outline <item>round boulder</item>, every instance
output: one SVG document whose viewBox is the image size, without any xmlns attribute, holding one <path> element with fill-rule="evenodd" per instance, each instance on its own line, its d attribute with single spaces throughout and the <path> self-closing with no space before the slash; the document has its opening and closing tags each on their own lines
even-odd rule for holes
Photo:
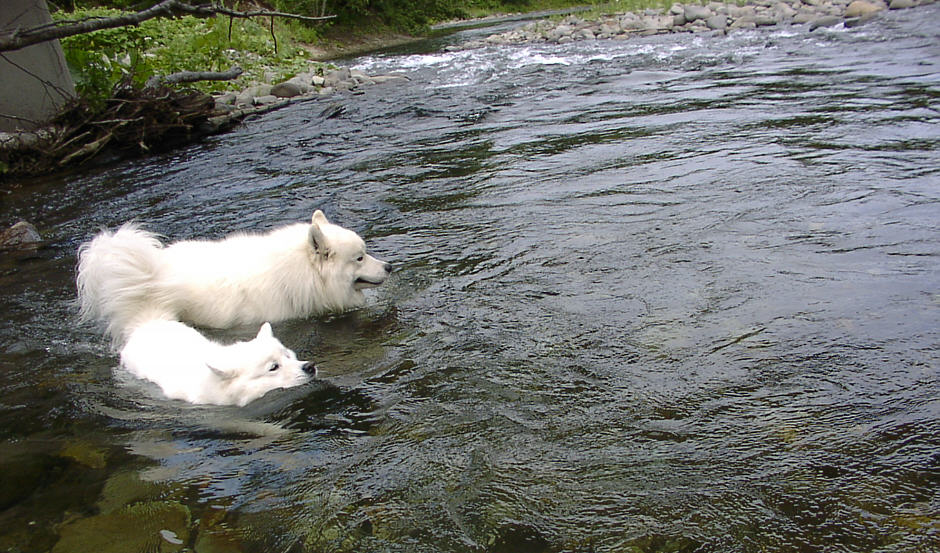
<svg viewBox="0 0 940 553">
<path fill-rule="evenodd" d="M 727 16 L 719 14 L 710 17 L 706 19 L 706 24 L 709 29 L 716 30 L 723 30 L 727 28 Z"/>
<path fill-rule="evenodd" d="M 0 249 L 8 249 L 35 248 L 42 240 L 40 235 L 35 226 L 25 221 L 19 221 L 8 229 L 0 233 Z"/>
<path fill-rule="evenodd" d="M 301 95 L 303 92 L 297 84 L 289 82 L 283 82 L 273 86 L 271 89 L 270 94 L 279 98 L 289 98 Z"/>
<path fill-rule="evenodd" d="M 855 0 L 846 7 L 844 14 L 845 18 L 863 17 L 871 15 L 884 9 L 881 7 L 865 0 Z"/>
<path fill-rule="evenodd" d="M 712 11 L 707 7 L 698 5 L 691 4 L 684 7 L 684 17 L 687 22 L 693 22 L 701 19 L 705 20 L 713 15 Z"/>
</svg>

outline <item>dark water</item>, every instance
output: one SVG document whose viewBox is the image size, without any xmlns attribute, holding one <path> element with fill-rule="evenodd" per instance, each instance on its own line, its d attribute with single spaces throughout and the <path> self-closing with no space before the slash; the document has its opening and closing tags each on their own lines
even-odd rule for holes
<svg viewBox="0 0 940 553">
<path fill-rule="evenodd" d="M 370 72 L 405 71 L 412 82 L 291 106 L 186 151 L 30 183 L 2 196 L 2 221 L 36 220 L 49 243 L 30 258 L 4 256 L 0 270 L 0 347 L 0 551 L 65 551 L 104 535 L 121 541 L 139 533 L 201 551 L 603 551 L 607 552 L 936 551 L 940 542 L 940 386 L 937 381 L 940 302 L 940 38 L 937 5 L 889 14 L 854 30 L 771 29 L 720 36 L 665 36 L 638 40 L 372 57 L 352 62 Z M 74 249 L 98 228 L 136 218 L 173 239 L 271 227 L 308 218 L 315 208 L 365 235 L 372 251 L 400 269 L 365 310 L 345 316 L 280 323 L 274 329 L 286 344 L 320 364 L 322 382 L 272 394 L 243 409 L 194 407 L 159 399 L 151 389 L 112 371 L 117 361 L 96 331 L 73 323 Z M 225 338 L 251 336 L 254 328 L 223 332 Z"/>
</svg>

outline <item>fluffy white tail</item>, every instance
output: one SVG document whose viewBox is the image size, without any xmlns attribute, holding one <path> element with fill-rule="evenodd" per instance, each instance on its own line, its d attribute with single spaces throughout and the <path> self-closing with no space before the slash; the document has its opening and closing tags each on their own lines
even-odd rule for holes
<svg viewBox="0 0 940 553">
<path fill-rule="evenodd" d="M 102 231 L 92 240 L 82 245 L 78 252 L 77 288 L 80 319 L 87 321 L 97 321 L 106 323 L 108 332 L 116 343 L 123 341 L 135 322 L 141 318 L 163 318 L 166 314 L 162 314 L 153 300 L 158 296 L 153 289 L 154 278 L 159 266 L 159 255 L 163 245 L 155 234 L 143 230 L 133 223 L 127 223 L 114 232 Z"/>
</svg>

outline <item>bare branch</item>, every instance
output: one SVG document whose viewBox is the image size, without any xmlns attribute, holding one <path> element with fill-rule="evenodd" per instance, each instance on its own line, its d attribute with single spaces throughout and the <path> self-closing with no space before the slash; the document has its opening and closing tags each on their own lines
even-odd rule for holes
<svg viewBox="0 0 940 553">
<path fill-rule="evenodd" d="M 152 76 L 146 83 L 144 88 L 154 88 L 161 85 L 165 85 L 213 80 L 231 80 L 240 76 L 244 71 L 239 67 L 235 66 L 224 72 L 216 72 L 206 71 L 200 72 L 188 71 L 184 71 L 164 76 Z"/>
<path fill-rule="evenodd" d="M 135 25 L 147 20 L 159 17 L 167 17 L 175 15 L 190 15 L 201 18 L 206 18 L 225 15 L 235 18 L 268 17 L 277 17 L 311 21 L 321 21 L 331 19 L 336 16 L 312 17 L 286 13 L 260 10 L 248 12 L 242 12 L 230 9 L 218 3 L 214 4 L 191 5 L 177 0 L 164 0 L 150 8 L 136 12 L 105 18 L 94 18 L 78 21 L 61 21 L 27 29 L 17 28 L 0 35 L 0 52 L 17 50 L 34 44 L 100 30 Z"/>
</svg>

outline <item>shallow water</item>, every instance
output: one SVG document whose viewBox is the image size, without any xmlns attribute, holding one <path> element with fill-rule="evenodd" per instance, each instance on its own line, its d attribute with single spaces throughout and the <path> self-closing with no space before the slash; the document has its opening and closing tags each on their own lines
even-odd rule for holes
<svg viewBox="0 0 940 553">
<path fill-rule="evenodd" d="M 937 5 L 887 14 L 855 29 L 773 29 L 714 36 L 676 35 L 634 40 L 373 56 L 351 62 L 369 72 L 404 71 L 411 83 L 293 105 L 204 143 L 169 154 L 31 182 L 3 196 L 1 218 L 35 220 L 49 243 L 33 255 L 1 258 L 0 307 L 8 322 L 0 332 L 0 551 L 64 551 L 90 531 L 123 539 L 120 517 L 143 505 L 168 547 L 174 539 L 198 551 L 540 551 L 929 551 L 940 545 L 938 349 L 940 178 L 940 41 Z M 315 208 L 364 235 L 373 253 L 398 267 L 393 279 L 358 313 L 274 325 L 283 342 L 320 365 L 321 382 L 269 395 L 243 409 L 198 407 L 162 400 L 153 390 L 113 370 L 117 360 L 96 330 L 73 323 L 74 249 L 98 229 L 135 218 L 173 239 L 266 228 L 307 219 Z M 161 513 L 180 510 L 190 517 L 176 528 Z M 248 337 L 253 328 L 216 333 L 221 338 Z"/>
</svg>

